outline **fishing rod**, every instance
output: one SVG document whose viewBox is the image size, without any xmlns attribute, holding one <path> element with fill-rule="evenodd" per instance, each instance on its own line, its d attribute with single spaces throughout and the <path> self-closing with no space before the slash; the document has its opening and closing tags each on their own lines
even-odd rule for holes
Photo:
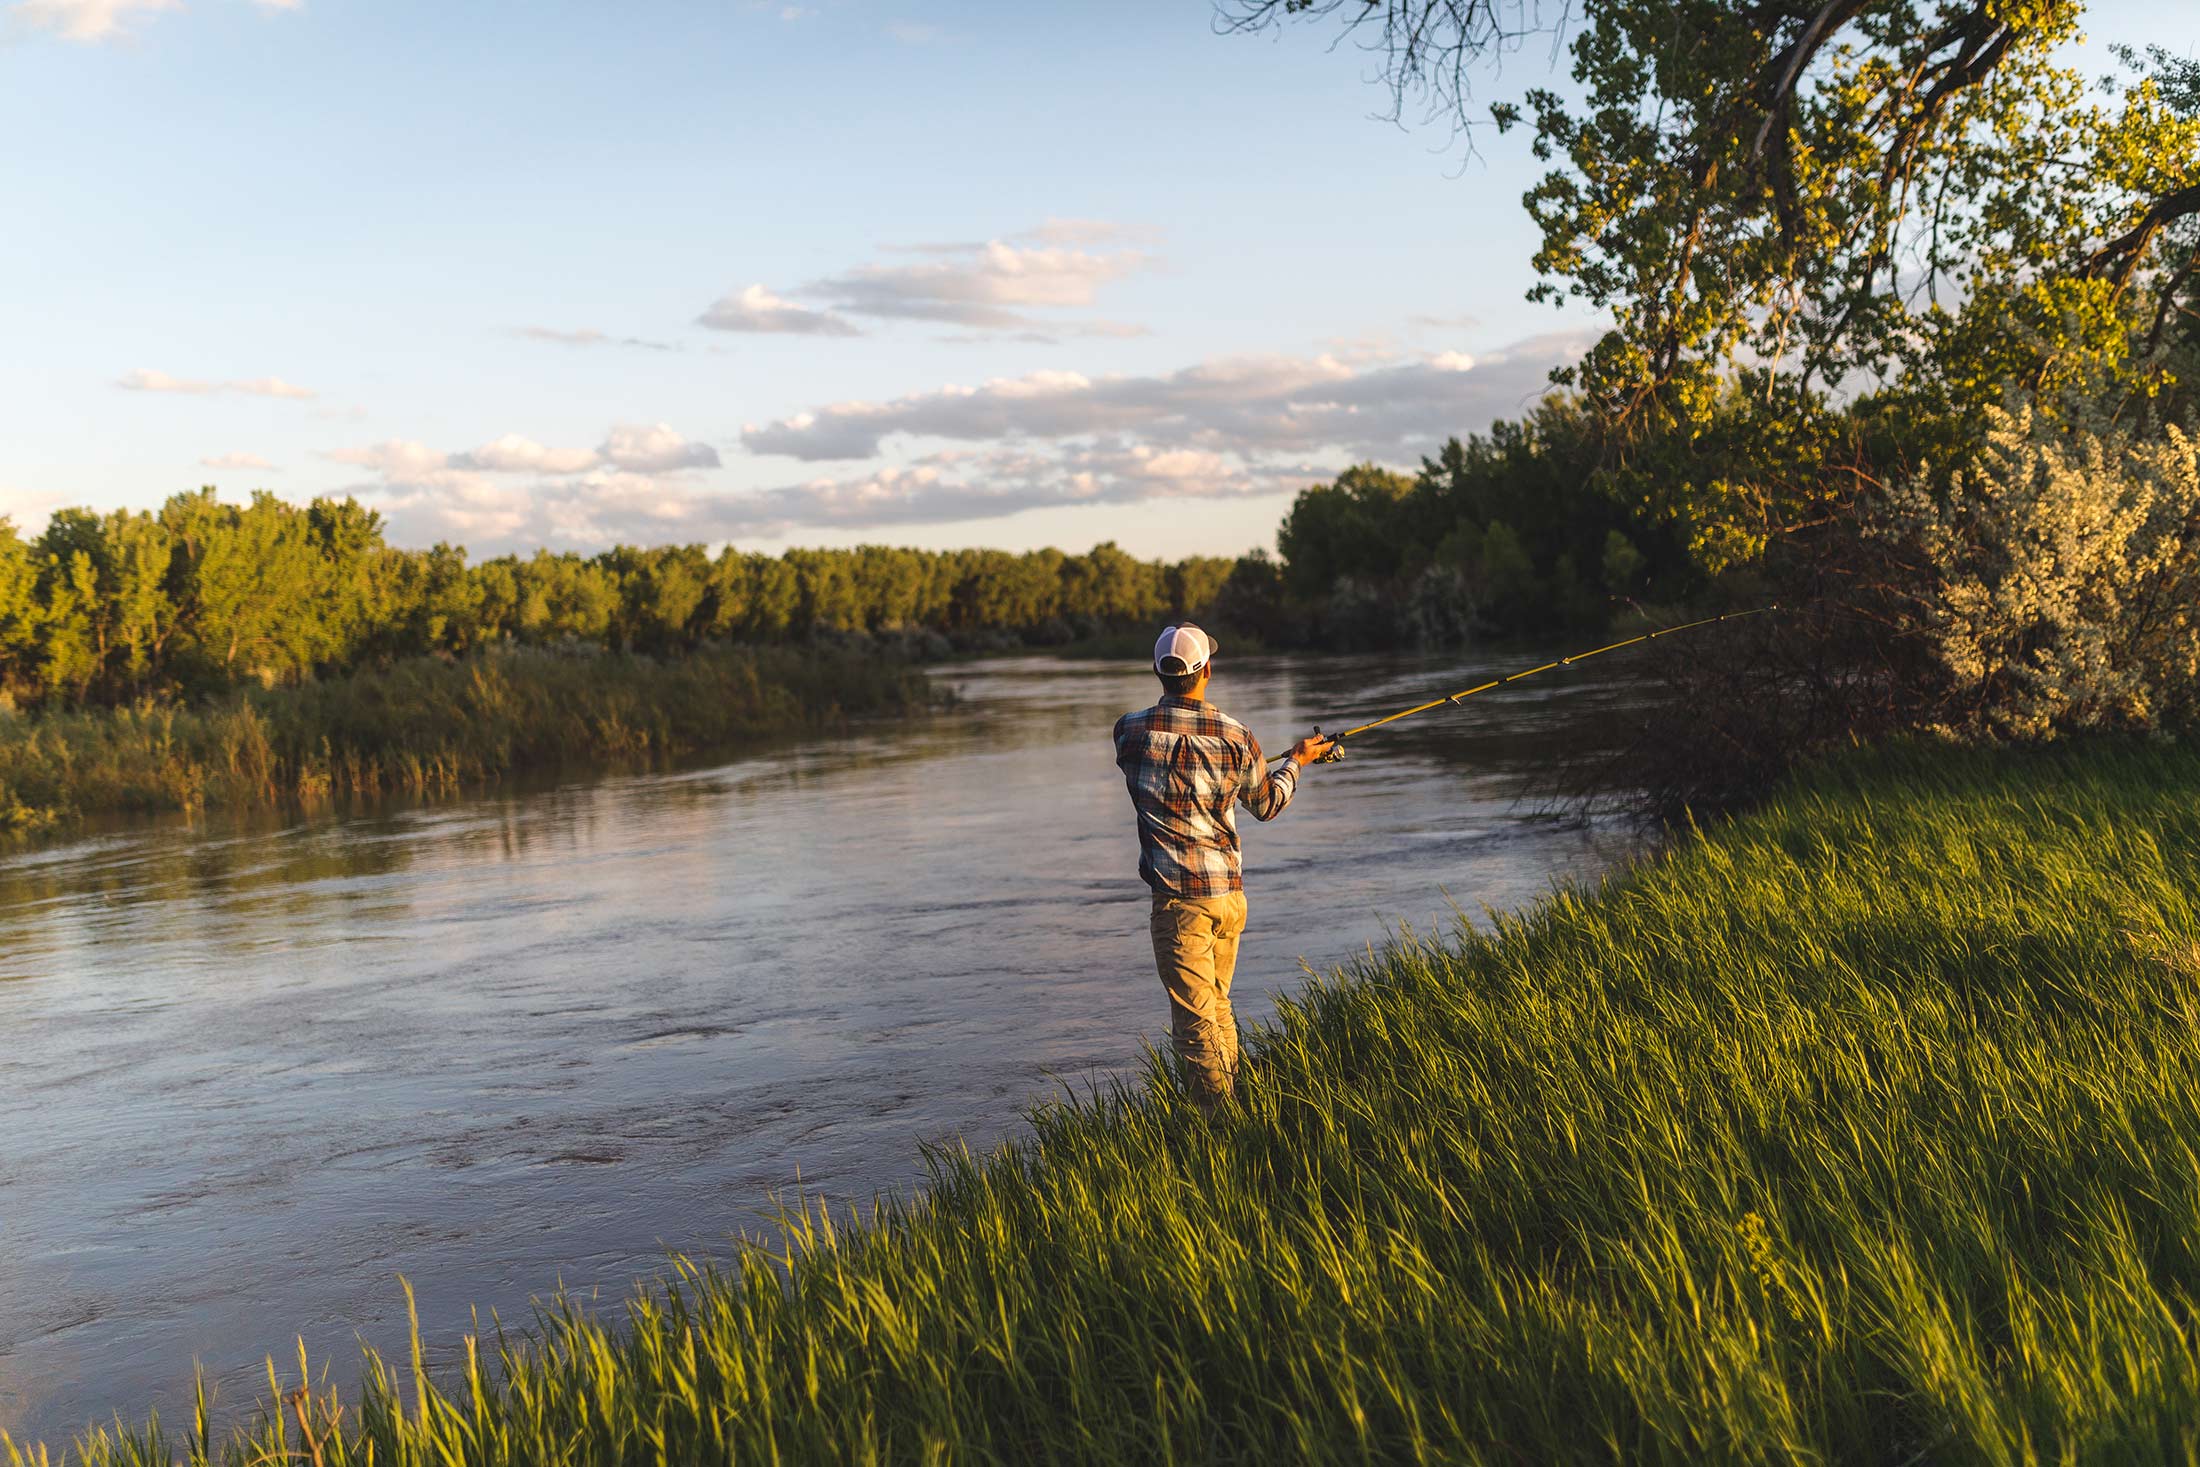
<svg viewBox="0 0 2200 1467">
<path fill-rule="evenodd" d="M 1566 667 L 1593 657 L 1681 632 L 1780 610 L 1776 604 L 1744 611 L 1727 613 L 1653 631 L 1516 672 L 1400 711 L 1344 731 L 1334 737 L 1333 748 L 1317 762 L 1339 762 L 1343 756 L 1343 740 L 1436 708 L 1457 704 L 1467 698 L 1555 668 Z M 1276 754 L 1265 761 L 1271 764 L 1289 756 Z M 1320 736 L 1319 724 L 1314 726 L 1315 735 Z"/>
</svg>

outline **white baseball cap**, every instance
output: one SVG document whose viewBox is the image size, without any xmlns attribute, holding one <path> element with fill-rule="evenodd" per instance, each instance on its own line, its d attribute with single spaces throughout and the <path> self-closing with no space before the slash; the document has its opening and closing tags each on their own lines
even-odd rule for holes
<svg viewBox="0 0 2200 1467">
<path fill-rule="evenodd" d="M 1189 621 L 1166 627 L 1155 644 L 1153 660 L 1154 671 L 1167 676 L 1181 676 L 1199 672 L 1219 648 L 1217 643 L 1201 628 Z"/>
</svg>

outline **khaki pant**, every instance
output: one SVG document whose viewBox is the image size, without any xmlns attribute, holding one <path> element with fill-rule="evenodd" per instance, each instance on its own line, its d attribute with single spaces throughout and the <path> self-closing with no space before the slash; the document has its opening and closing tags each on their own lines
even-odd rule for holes
<svg viewBox="0 0 2200 1467">
<path fill-rule="evenodd" d="M 1238 1061 L 1238 1036 L 1229 994 L 1247 913 L 1245 898 L 1241 892 L 1213 898 L 1191 899 L 1154 895 L 1150 925 L 1158 972 L 1171 1004 L 1171 1038 L 1187 1090 L 1205 1109 L 1213 1110 L 1232 1096 Z"/>
</svg>

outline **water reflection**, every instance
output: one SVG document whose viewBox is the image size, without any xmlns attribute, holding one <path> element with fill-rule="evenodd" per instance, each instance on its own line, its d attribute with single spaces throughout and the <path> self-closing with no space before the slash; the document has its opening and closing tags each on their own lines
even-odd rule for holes
<svg viewBox="0 0 2200 1467">
<path fill-rule="evenodd" d="M 142 825 L 0 860 L 0 1127 L 0 1425 L 54 1438 L 115 1411 L 183 1419 L 193 1358 L 205 1361 L 232 1407 L 250 1403 L 258 1360 L 300 1334 L 348 1378 L 360 1335 L 386 1347 L 402 1334 L 401 1272 L 415 1283 L 432 1339 L 449 1341 L 475 1305 L 524 1319 L 528 1298 L 559 1282 L 618 1295 L 675 1249 L 713 1251 L 791 1181 L 853 1197 L 917 1180 L 919 1142 L 961 1134 L 984 1145 L 1059 1082 L 1127 1068 L 1167 1022 L 1150 969 L 1134 835 L 1106 736 L 1116 713 L 1151 700 L 1150 679 L 1119 667 L 1019 659 L 950 671 L 963 701 L 945 715 L 703 769 L 566 784 L 459 803 L 208 826 Z M 1606 861 L 1624 844 L 1597 828 L 1525 820 L 1514 776 L 1543 760 L 1585 706 L 1626 695 L 1623 684 L 1577 677 L 1524 687 L 1398 726 L 1315 775 L 1283 821 L 1247 830 L 1252 919 L 1240 968 L 1246 1016 L 1258 1021 L 1301 971 L 1347 958 L 1401 923 L 1439 927 L 1454 910 L 1512 906 Z M 1333 729 L 1485 674 L 1478 662 L 1298 660 L 1226 666 L 1215 695 L 1277 749 L 1317 719 Z"/>
</svg>

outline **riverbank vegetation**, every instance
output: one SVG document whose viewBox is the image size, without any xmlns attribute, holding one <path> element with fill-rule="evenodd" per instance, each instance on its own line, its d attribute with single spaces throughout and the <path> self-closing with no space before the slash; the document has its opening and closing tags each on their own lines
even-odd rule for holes
<svg viewBox="0 0 2200 1467">
<path fill-rule="evenodd" d="M 406 550 L 385 544 L 379 516 L 348 498 L 294 506 L 265 493 L 234 506 L 206 491 L 176 496 L 155 512 L 62 510 L 31 540 L 0 520 L 0 833 L 45 828 L 96 812 L 200 809 L 446 789 L 526 769 L 679 756 L 763 733 L 830 726 L 842 717 L 922 706 L 916 663 L 956 652 L 1060 646 L 1113 634 L 1210 600 L 1229 568 L 1222 560 L 1140 561 L 1105 543 L 1089 552 L 790 551 L 779 557 L 691 545 L 469 560 L 461 547 Z"/>
<path fill-rule="evenodd" d="M 1042 551 L 792 550 L 780 556 L 698 546 L 619 547 L 594 555 L 549 552 L 469 561 L 462 546 L 407 550 L 385 544 L 379 515 L 350 499 L 320 499 L 299 507 L 262 492 L 242 506 L 220 502 L 210 490 L 174 496 L 156 512 L 62 510 L 28 540 L 0 519 L 0 708 L 49 708 L 185 700 L 245 687 L 290 687 L 408 658 L 525 646 L 679 655 L 711 642 L 771 645 L 880 638 L 917 653 L 1062 644 L 1210 603 L 1230 566 L 1221 560 L 1140 561 L 1107 543 L 1081 555 Z"/>
<path fill-rule="evenodd" d="M 1522 4 L 1456 5 L 1439 0 L 1221 0 L 1226 27 L 1337 26 L 1376 59 L 1400 109 L 1424 105 L 1474 138 L 1526 128 L 1548 170 L 1523 199 L 1541 234 L 1533 299 L 1583 303 L 1612 323 L 1554 376 L 1560 393 L 1517 421 L 1445 447 L 1412 476 L 1364 466 L 1301 494 L 1282 530 L 1282 559 L 1240 562 L 1219 602 L 1278 646 L 1450 645 L 1469 635 L 1589 626 L 1619 614 L 1780 604 L 1786 611 L 1664 653 L 1670 698 L 1634 732 L 1628 766 L 1648 779 L 1665 814 L 1748 802 L 1811 753 L 1917 731 L 2016 743 L 2099 729 L 2193 732 L 2200 571 L 2200 61 L 2141 46 L 2110 46 L 2114 76 L 2079 69 L 2083 0 L 1840 0 L 1740 4 L 1613 0 L 1586 16 Z M 1495 59 L 1537 44 L 1564 49 L 1571 84 L 1510 91 L 1521 72 Z"/>
<path fill-rule="evenodd" d="M 782 1243 L 644 1295 L 616 1329 L 557 1311 L 539 1329 L 433 1356 L 434 1375 L 374 1365 L 362 1395 L 321 1380 L 231 1441 L 167 1429 L 91 1437 L 85 1462 L 604 1463 L 644 1460 L 1675 1462 L 2182 1460 L 2200 1447 L 2199 1153 L 2200 753 L 2120 742 L 2014 753 L 1911 748 L 1852 758 L 1596 890 L 1561 894 L 1486 931 L 1405 942 L 1304 992 L 1251 1052 L 1239 1108 L 1210 1126 L 1158 1074 L 1145 1087 L 1042 1108 L 1030 1135 L 989 1156 L 938 1155 L 933 1187 L 857 1227 L 809 1215 Z"/>
<path fill-rule="evenodd" d="M 844 719 L 924 708 L 925 680 L 908 665 L 852 650 L 715 647 L 671 658 L 599 651 L 505 650 L 459 660 L 416 657 L 290 688 L 241 690 L 189 706 L 155 703 L 52 711 L 0 720 L 0 831 L 39 830 L 99 812 L 201 811 L 387 795 L 440 793 L 518 772 L 587 764 L 651 762 L 729 746 L 740 739 L 838 726 Z"/>
</svg>

